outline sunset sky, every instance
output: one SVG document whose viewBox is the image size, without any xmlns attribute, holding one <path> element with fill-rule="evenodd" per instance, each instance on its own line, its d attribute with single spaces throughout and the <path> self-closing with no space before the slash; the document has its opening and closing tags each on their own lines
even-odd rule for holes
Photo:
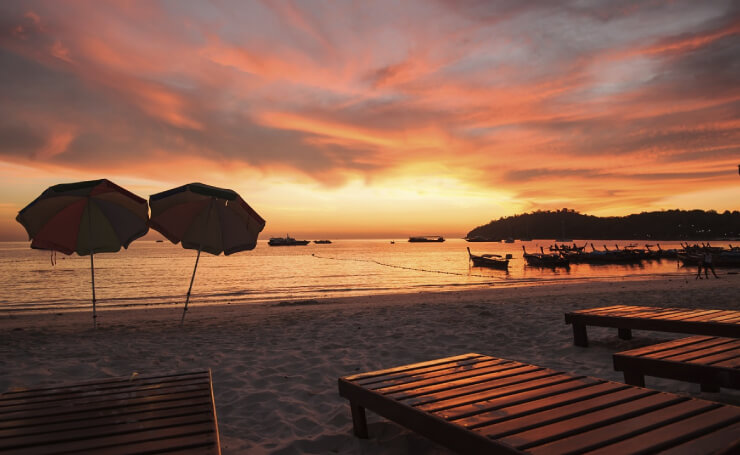
<svg viewBox="0 0 740 455">
<path fill-rule="evenodd" d="M 393 237 L 436 234 L 459 237 L 492 219 L 538 209 L 569 208 L 594 215 L 620 215 L 663 208 L 740 210 L 740 1 L 527 1 L 514 0 L 324 1 L 9 1 L 0 2 L 0 240 L 25 240 L 25 231 L 15 220 L 16 213 L 51 184 L 105 177 L 143 197 L 193 180 L 236 190 L 268 222 L 261 238 L 289 233 L 298 238 Z"/>
</svg>

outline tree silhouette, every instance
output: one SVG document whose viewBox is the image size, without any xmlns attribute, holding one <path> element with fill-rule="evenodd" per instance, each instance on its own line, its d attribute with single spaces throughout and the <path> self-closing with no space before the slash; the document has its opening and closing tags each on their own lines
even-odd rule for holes
<svg viewBox="0 0 740 455">
<path fill-rule="evenodd" d="M 620 217 L 600 217 L 582 214 L 574 210 L 565 208 L 557 211 L 538 211 L 506 217 L 502 217 L 472 230 L 467 234 L 468 238 L 477 237 L 500 239 L 510 237 L 551 239 L 566 236 L 573 239 L 677 240 L 735 238 L 740 237 L 740 212 L 736 211 L 719 213 L 713 210 L 674 210 L 647 212 Z"/>
</svg>

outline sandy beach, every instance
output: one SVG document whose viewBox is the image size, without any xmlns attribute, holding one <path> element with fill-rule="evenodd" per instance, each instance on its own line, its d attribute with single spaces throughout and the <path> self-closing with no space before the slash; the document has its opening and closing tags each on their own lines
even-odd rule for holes
<svg viewBox="0 0 740 455">
<path fill-rule="evenodd" d="M 211 368 L 223 454 L 322 454 L 326 453 L 369 454 L 443 454 L 449 451 L 369 412 L 370 440 L 358 440 L 352 434 L 349 406 L 337 393 L 338 376 L 472 352 L 526 362 L 563 371 L 621 381 L 621 374 L 612 370 L 611 353 L 681 337 L 677 334 L 635 331 L 633 340 L 620 340 L 612 329 L 589 328 L 590 348 L 574 347 L 570 327 L 563 322 L 563 312 L 584 308 L 623 304 L 740 310 L 740 275 L 723 273 L 720 280 L 704 280 L 665 278 L 643 281 L 612 281 L 513 288 L 493 287 L 487 290 L 426 293 L 242 305 L 193 306 L 182 329 L 178 324 L 181 308 L 100 311 L 98 330 L 91 329 L 91 312 L 12 315 L 0 315 L 0 390 L 115 376 Z M 740 405 L 740 392 L 724 390 L 720 393 L 700 393 L 698 385 L 647 377 L 647 387 Z"/>
</svg>

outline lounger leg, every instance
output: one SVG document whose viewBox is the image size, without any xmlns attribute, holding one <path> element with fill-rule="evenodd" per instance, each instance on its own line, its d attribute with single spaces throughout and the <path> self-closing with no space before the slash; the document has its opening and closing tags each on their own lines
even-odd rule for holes
<svg viewBox="0 0 740 455">
<path fill-rule="evenodd" d="M 628 340 L 632 339 L 632 336 L 631 329 L 625 328 L 618 328 L 618 336 L 619 338 L 624 340 Z"/>
<path fill-rule="evenodd" d="M 716 385 L 712 384 L 706 384 L 702 383 L 701 385 L 700 383 L 700 390 L 703 392 L 716 393 L 720 392 L 720 387 Z"/>
<path fill-rule="evenodd" d="M 353 402 L 350 402 L 353 424 L 354 434 L 359 438 L 366 439 L 368 438 L 368 434 L 366 418 L 365 409 L 364 407 L 360 406 Z"/>
<path fill-rule="evenodd" d="M 574 344 L 577 346 L 586 347 L 588 346 L 588 342 L 586 326 L 573 323 L 573 328 Z"/>
<path fill-rule="evenodd" d="M 643 374 L 636 371 L 630 371 L 624 370 L 624 380 L 627 384 L 641 387 L 645 387 L 645 382 Z"/>
</svg>

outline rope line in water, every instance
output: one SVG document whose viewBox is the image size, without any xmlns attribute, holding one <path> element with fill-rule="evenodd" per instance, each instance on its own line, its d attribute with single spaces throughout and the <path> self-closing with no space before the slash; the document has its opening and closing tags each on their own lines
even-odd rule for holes
<svg viewBox="0 0 740 455">
<path fill-rule="evenodd" d="M 364 259 L 342 258 L 323 256 L 312 254 L 312 256 L 321 259 L 343 261 L 348 261 L 369 263 L 373 263 L 381 266 L 400 269 L 430 273 L 434 273 L 452 275 L 468 277 L 468 276 L 485 278 L 490 279 L 497 279 L 495 277 L 477 274 L 467 274 L 456 272 L 416 268 L 384 263 L 376 260 L 368 259 Z"/>
</svg>

